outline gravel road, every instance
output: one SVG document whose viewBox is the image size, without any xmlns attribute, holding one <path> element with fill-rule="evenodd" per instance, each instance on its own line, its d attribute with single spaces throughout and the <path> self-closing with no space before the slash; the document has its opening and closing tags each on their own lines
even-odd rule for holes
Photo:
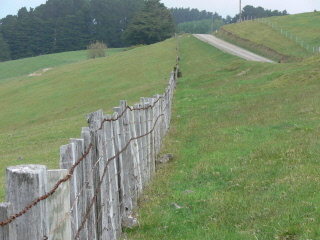
<svg viewBox="0 0 320 240">
<path fill-rule="evenodd" d="M 208 44 L 212 45 L 217 48 L 224 51 L 242 58 L 250 61 L 269 62 L 274 63 L 274 61 L 272 61 L 266 58 L 260 56 L 234 45 L 208 34 L 194 34 L 194 36 L 203 41 L 208 43 Z"/>
</svg>

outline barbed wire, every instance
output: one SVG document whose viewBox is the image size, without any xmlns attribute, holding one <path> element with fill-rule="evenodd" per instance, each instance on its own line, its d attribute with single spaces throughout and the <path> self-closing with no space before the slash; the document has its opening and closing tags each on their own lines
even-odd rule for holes
<svg viewBox="0 0 320 240">
<path fill-rule="evenodd" d="M 142 126 L 139 131 L 132 135 L 130 127 L 124 127 L 122 130 L 118 125 L 119 132 L 114 131 L 109 138 L 105 137 L 102 145 L 106 148 L 109 141 L 112 144 L 115 152 L 116 146 L 116 141 L 119 136 L 128 134 L 133 137 L 126 141 L 124 146 L 121 150 L 117 150 L 117 155 L 113 151 L 114 156 L 105 159 L 107 153 L 103 152 L 99 158 L 94 164 L 89 173 L 85 173 L 88 177 L 81 184 L 80 190 L 76 192 L 70 209 L 59 222 L 47 235 L 41 239 L 48 239 L 48 237 L 58 230 L 61 226 L 68 218 L 73 211 L 76 205 L 79 204 L 79 200 L 91 181 L 93 181 L 94 172 L 100 171 L 98 167 L 101 161 L 106 161 L 102 174 L 98 179 L 98 186 L 94 189 L 92 198 L 78 228 L 74 239 L 79 239 L 81 233 L 85 226 L 94 205 L 97 204 L 98 195 L 102 190 L 101 188 L 107 174 L 111 162 L 116 159 L 128 149 L 132 142 L 145 137 L 155 131 L 157 138 L 151 139 L 147 139 L 142 142 L 143 146 L 136 148 L 132 148 L 132 153 L 129 159 L 125 159 L 134 162 L 133 169 L 141 175 L 145 174 L 150 168 L 151 151 L 149 148 L 152 143 L 155 153 L 159 150 L 157 145 L 161 146 L 161 138 L 167 129 L 170 120 L 170 116 L 166 116 L 165 113 L 170 113 L 170 107 L 171 103 L 165 100 L 172 100 L 173 92 L 170 91 L 173 90 L 176 73 L 174 71 L 174 75 L 171 75 L 167 90 L 164 95 L 157 95 L 152 98 L 145 98 L 145 102 L 141 102 L 139 108 L 127 106 L 117 117 L 110 119 L 105 118 L 101 121 L 100 126 L 95 132 L 102 130 L 104 122 L 115 122 L 125 115 L 127 110 L 134 111 L 147 110 L 156 106 L 156 110 L 141 114 L 146 114 L 145 116 L 139 115 L 138 121 L 135 121 L 135 113 L 131 119 L 128 115 L 129 122 L 124 125 L 132 125 L 131 129 L 135 129 L 134 125 L 139 124 Z M 122 190 L 120 183 L 116 184 L 121 173 L 119 170 L 112 173 L 113 179 L 108 180 L 107 188 L 104 187 L 103 191 L 108 192 L 113 195 L 104 194 L 104 198 L 101 202 L 100 210 L 93 226 L 96 228 L 102 215 L 103 210 L 102 206 L 107 207 L 106 210 L 112 220 L 111 225 L 112 229 L 117 231 L 122 226 L 120 222 L 125 212 L 117 217 L 116 212 L 120 213 L 125 203 L 119 199 Z M 73 177 L 76 169 L 86 158 L 92 150 L 94 146 L 91 141 L 86 150 L 76 161 L 71 167 L 67 175 L 56 183 L 52 189 L 26 206 L 19 212 L 10 216 L 8 220 L 0 222 L 0 226 L 5 226 L 26 213 L 41 201 L 45 200 L 49 197 L 55 194 L 60 185 Z M 143 181 L 136 176 L 135 177 L 134 189 L 129 190 L 139 192 L 138 186 L 143 184 Z M 102 226 L 101 234 L 109 228 L 109 226 Z M 159 126 L 160 118 L 163 118 L 163 124 Z M 92 230 L 90 238 L 91 240 L 95 234 Z M 131 199 L 135 198 L 135 194 L 131 194 Z M 117 208 L 109 206 L 116 204 Z M 161 101 L 166 102 L 163 106 Z M 118 198 L 116 203 L 114 197 Z M 150 176 L 143 176 L 149 179 Z M 124 193 L 124 196 L 131 193 Z M 117 181 L 115 185 L 113 181 Z M 142 161 L 144 164 L 140 165 Z M 178 51 L 178 47 L 175 49 Z M 115 167 L 118 167 L 115 163 Z M 144 153 L 140 156 L 143 151 Z"/>
<path fill-rule="evenodd" d="M 31 209 L 34 206 L 41 201 L 45 200 L 46 199 L 50 196 L 54 194 L 57 189 L 61 184 L 62 183 L 68 181 L 72 176 L 76 167 L 77 166 L 78 166 L 83 159 L 88 155 L 92 147 L 92 144 L 90 144 L 88 149 L 87 150 L 77 161 L 72 167 L 69 172 L 66 176 L 65 178 L 59 180 L 54 186 L 51 191 L 38 198 L 33 202 L 28 205 L 19 212 L 18 213 L 11 216 L 8 220 L 0 222 L 0 226 L 4 226 L 10 223 L 17 218 L 21 216 Z"/>
</svg>

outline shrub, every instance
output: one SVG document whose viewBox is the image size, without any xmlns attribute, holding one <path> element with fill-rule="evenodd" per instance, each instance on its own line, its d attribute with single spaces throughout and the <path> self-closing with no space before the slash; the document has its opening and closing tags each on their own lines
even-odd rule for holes
<svg viewBox="0 0 320 240">
<path fill-rule="evenodd" d="M 87 47 L 87 55 L 89 59 L 92 59 L 104 57 L 106 56 L 106 53 L 107 45 L 102 42 L 97 41 L 92 43 Z"/>
</svg>

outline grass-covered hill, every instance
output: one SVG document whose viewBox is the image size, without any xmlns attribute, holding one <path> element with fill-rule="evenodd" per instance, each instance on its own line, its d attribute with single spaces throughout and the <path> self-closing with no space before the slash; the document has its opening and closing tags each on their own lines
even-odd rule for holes
<svg viewBox="0 0 320 240">
<path fill-rule="evenodd" d="M 139 227 L 125 230 L 126 239 L 208 239 L 245 240 L 268 239 L 291 240 L 320 239 L 320 196 L 319 187 L 320 173 L 319 168 L 320 160 L 320 54 L 299 53 L 281 47 L 273 50 L 292 57 L 291 62 L 284 64 L 261 63 L 246 61 L 223 52 L 191 36 L 185 35 L 180 37 L 180 66 L 183 77 L 179 79 L 174 98 L 172 121 L 162 152 L 174 154 L 174 160 L 168 164 L 160 167 L 155 177 L 140 200 Z M 0 79 L 0 98 L 2 104 L 0 138 L 1 149 L 0 158 L 2 165 L 1 182 L 3 187 L 6 166 L 24 163 L 41 163 L 53 168 L 58 167 L 59 155 L 59 146 L 68 142 L 68 138 L 78 136 L 81 127 L 85 125 L 85 114 L 101 108 L 108 112 L 121 99 L 126 98 L 131 105 L 141 96 L 149 96 L 162 91 L 167 83 L 168 74 L 175 62 L 175 40 L 169 40 L 158 44 L 118 53 L 103 59 L 91 60 L 57 66 L 39 76 L 27 77 L 31 73 L 51 66 L 42 66 L 27 73 Z M 237 26 L 239 31 L 248 23 L 242 23 Z M 267 40 L 260 43 L 267 46 Z M 246 39 L 251 38 L 251 34 L 247 34 Z"/>
<path fill-rule="evenodd" d="M 175 159 L 167 165 L 163 166 L 140 202 L 140 227 L 126 230 L 127 239 L 210 239 L 243 240 L 270 239 L 289 240 L 320 239 L 319 182 L 320 150 L 320 54 L 301 56 L 300 61 L 284 64 L 257 63 L 238 59 L 190 36 L 180 37 L 180 66 L 183 76 L 179 81 L 174 100 L 174 109 L 170 132 L 165 142 L 163 153 L 173 153 Z M 238 24 L 238 33 L 245 24 Z"/>
<path fill-rule="evenodd" d="M 285 62 L 301 61 L 305 57 L 311 56 L 313 53 L 313 47 L 319 47 L 320 39 L 320 26 L 319 22 L 320 18 L 320 12 L 311 12 L 313 13 L 308 13 L 278 17 L 274 17 L 250 21 L 246 21 L 236 24 L 232 24 L 223 26 L 217 35 L 219 37 L 248 49 L 257 53 L 278 61 Z M 296 42 L 296 37 L 298 37 L 298 45 Z"/>
<path fill-rule="evenodd" d="M 0 63 L 0 101 L 1 105 L 0 124 L 0 199 L 4 202 L 5 194 L 5 168 L 11 165 L 28 164 L 46 164 L 50 169 L 59 167 L 60 146 L 69 143 L 69 138 L 75 138 L 80 137 L 81 127 L 87 126 L 86 119 L 86 114 L 101 109 L 108 113 L 112 113 L 113 107 L 119 106 L 119 100 L 128 100 L 129 105 L 139 102 L 141 98 L 163 93 L 167 84 L 170 73 L 175 65 L 176 45 L 175 40 L 172 39 L 158 44 L 126 51 L 119 49 L 109 49 L 105 58 L 86 60 L 86 52 L 82 51 L 48 55 Z"/>
</svg>

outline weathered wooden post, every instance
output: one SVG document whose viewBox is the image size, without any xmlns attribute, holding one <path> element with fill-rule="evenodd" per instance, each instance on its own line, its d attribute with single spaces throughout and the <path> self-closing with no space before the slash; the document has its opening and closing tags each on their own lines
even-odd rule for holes
<svg viewBox="0 0 320 240">
<path fill-rule="evenodd" d="M 88 180 L 87 185 L 85 189 L 84 188 L 85 194 L 85 206 L 87 206 L 86 212 L 87 211 L 88 211 L 91 204 L 91 202 L 95 194 L 94 179 L 96 178 L 94 177 L 98 175 L 98 169 L 94 164 L 92 160 L 91 154 L 91 150 L 84 160 L 83 168 L 84 178 Z M 87 221 L 87 228 L 89 239 L 97 239 L 96 234 L 96 227 L 95 223 L 97 218 L 96 217 L 95 204 L 94 202 L 92 209 L 89 213 Z M 82 130 L 81 136 L 84 140 L 84 148 L 86 152 L 89 148 L 91 142 L 90 131 L 89 127 L 83 127 Z"/>
<path fill-rule="evenodd" d="M 147 136 L 145 136 L 141 138 L 142 140 L 142 148 L 143 149 L 139 150 L 143 152 L 143 157 L 144 167 L 143 172 L 144 180 L 144 184 L 147 183 L 148 183 L 148 164 L 147 157 L 148 159 L 147 152 Z M 141 113 L 140 117 L 141 119 L 141 135 L 146 135 L 147 131 L 146 112 L 146 110 L 142 110 Z M 145 102 L 145 98 L 141 97 L 140 100 L 140 106 L 141 108 L 145 108 L 146 106 Z"/>
<path fill-rule="evenodd" d="M 7 168 L 6 175 L 7 182 L 6 183 L 6 202 L 12 203 L 14 213 L 20 212 L 25 207 L 47 193 L 47 170 L 45 165 L 19 165 L 17 166 L 12 166 Z M 42 239 L 48 235 L 48 223 L 47 204 L 45 200 L 39 202 L 25 213 L 13 221 L 17 232 L 17 240 L 34 239 Z"/>
<path fill-rule="evenodd" d="M 133 155 L 134 153 L 133 159 L 135 168 L 135 172 L 134 173 L 136 177 L 135 183 L 139 195 L 142 191 L 142 180 L 140 154 L 140 147 L 139 138 L 140 134 L 138 137 L 136 130 L 136 124 L 140 125 L 139 124 L 135 122 L 135 116 L 137 112 L 137 111 L 134 106 L 133 111 L 132 111 L 129 112 L 129 119 L 131 134 L 132 139 L 133 137 L 132 143 Z"/>
<path fill-rule="evenodd" d="M 17 239 L 16 226 L 14 222 L 12 222 L 4 226 L 0 226 L 0 239 L 3 240 L 15 240 Z M 0 203 L 0 222 L 5 221 L 6 221 L 14 214 L 13 209 L 13 207 L 11 203 Z"/>
<path fill-rule="evenodd" d="M 118 188 L 119 190 L 118 175 L 118 163 L 115 158 L 116 152 L 115 154 L 114 138 L 114 134 L 113 125 L 111 121 L 111 115 L 106 115 L 103 117 L 107 120 L 104 124 L 105 140 L 106 154 L 108 173 L 108 182 L 107 191 L 109 191 L 109 211 L 111 223 L 111 227 L 113 232 L 112 236 L 115 240 L 119 236 L 122 230 L 121 228 L 120 213 L 119 193 Z"/>
<path fill-rule="evenodd" d="M 150 121 L 149 119 L 150 127 L 150 132 L 152 129 L 152 132 L 150 134 L 150 138 L 151 160 L 150 166 L 151 170 L 151 176 L 154 175 L 155 171 L 155 161 L 156 155 L 155 157 L 154 139 L 155 136 L 154 131 L 154 125 L 155 121 L 154 116 L 154 98 L 149 98 L 150 105 L 151 107 L 149 113 Z"/>
<path fill-rule="evenodd" d="M 71 209 L 70 220 L 71 218 L 71 225 L 72 233 L 71 237 L 74 238 L 79 227 L 78 206 L 78 204 L 73 205 L 75 201 L 78 192 L 77 191 L 77 172 L 75 172 L 70 180 L 70 200 L 69 205 Z M 71 144 L 64 145 L 60 147 L 60 168 L 70 170 L 72 166 L 75 162 L 74 143 L 69 143 Z"/>
<path fill-rule="evenodd" d="M 144 187 L 145 178 L 143 172 L 144 174 L 144 167 L 145 169 L 143 158 L 144 160 L 143 150 L 142 152 L 143 146 L 142 139 L 140 136 L 142 135 L 141 118 L 141 112 L 140 107 L 141 108 L 140 104 L 134 104 L 134 112 L 133 110 L 134 117 L 135 133 L 138 138 L 136 144 L 137 142 L 137 147 L 139 158 L 139 163 L 138 167 L 139 167 L 140 178 L 140 182 L 139 191 L 142 191 L 143 185 Z"/>
<path fill-rule="evenodd" d="M 47 200 L 47 208 L 49 220 L 49 239 L 55 240 L 56 239 L 71 239 L 71 233 L 72 235 L 70 216 L 66 217 L 70 210 L 70 186 L 69 181 L 67 181 L 60 184 L 60 185 L 53 195 L 49 196 Z M 62 179 L 68 174 L 68 170 L 64 169 L 57 170 L 48 170 L 47 173 L 48 189 L 49 191 L 54 188 L 55 184 L 61 179 Z"/>
<path fill-rule="evenodd" d="M 129 169 L 130 169 L 129 161 L 130 157 L 129 152 L 125 150 L 121 153 L 119 152 L 124 149 L 127 144 L 126 139 L 126 135 L 124 129 L 124 125 L 123 121 L 122 116 L 118 119 L 123 110 L 119 107 L 114 107 L 115 114 L 114 112 L 113 118 L 118 120 L 114 122 L 114 127 L 115 143 L 116 147 L 115 149 L 118 156 L 119 161 L 120 181 L 121 190 L 120 191 L 121 211 L 121 215 L 122 219 L 128 216 L 132 212 L 133 208 L 133 204 L 131 184 L 129 175 L 130 175 Z"/>
</svg>

